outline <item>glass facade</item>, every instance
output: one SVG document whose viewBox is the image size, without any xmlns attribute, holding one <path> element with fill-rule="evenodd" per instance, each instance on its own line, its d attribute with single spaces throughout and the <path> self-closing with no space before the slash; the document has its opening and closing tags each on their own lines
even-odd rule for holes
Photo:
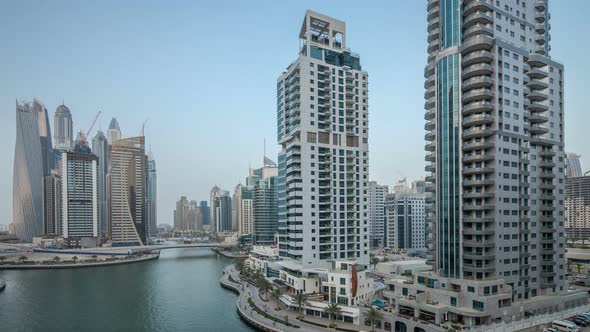
<svg viewBox="0 0 590 332">
<path fill-rule="evenodd" d="M 460 68 L 459 53 L 454 53 L 438 60 L 437 69 L 437 129 L 436 164 L 438 177 L 436 194 L 437 198 L 437 225 L 438 235 L 437 261 L 439 273 L 443 276 L 460 278 L 461 274 L 460 205 L 460 169 L 461 165 L 460 152 L 461 144 L 459 91 L 460 87 Z M 461 15 L 459 0 L 445 0 L 441 5 L 442 48 L 457 46 L 460 39 Z"/>
</svg>

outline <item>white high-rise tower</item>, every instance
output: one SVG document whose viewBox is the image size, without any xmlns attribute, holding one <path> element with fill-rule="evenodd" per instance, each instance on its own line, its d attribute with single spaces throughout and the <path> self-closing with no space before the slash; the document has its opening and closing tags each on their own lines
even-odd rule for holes
<svg viewBox="0 0 590 332">
<path fill-rule="evenodd" d="M 279 157 L 278 197 L 279 201 L 279 239 L 280 255 L 297 260 L 304 266 L 327 265 L 329 260 L 340 259 L 350 259 L 368 265 L 369 251 L 369 226 L 367 212 L 368 152 L 368 74 L 361 68 L 359 55 L 346 48 L 346 34 L 344 22 L 307 10 L 299 36 L 301 45 L 298 57 L 277 80 L 277 98 L 278 142 L 281 146 Z"/>
</svg>

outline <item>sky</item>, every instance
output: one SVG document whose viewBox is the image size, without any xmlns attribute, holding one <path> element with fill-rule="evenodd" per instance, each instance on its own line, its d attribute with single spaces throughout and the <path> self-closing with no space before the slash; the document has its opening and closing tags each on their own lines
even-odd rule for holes
<svg viewBox="0 0 590 332">
<path fill-rule="evenodd" d="M 369 74 L 369 119 L 370 179 L 389 185 L 404 177 L 410 180 L 424 176 L 424 68 L 427 56 L 426 1 L 414 0 L 354 1 L 334 0 L 303 1 L 249 0 L 171 1 L 107 0 L 103 1 L 23 0 L 0 2 L 0 140 L 0 224 L 10 224 L 12 217 L 12 180 L 15 136 L 15 100 L 40 99 L 48 108 L 51 121 L 56 108 L 64 101 L 73 114 L 75 131 L 88 129 L 96 112 L 103 111 L 94 129 L 107 130 L 111 117 L 117 117 L 124 136 L 139 136 L 143 122 L 148 120 L 145 130 L 146 143 L 156 159 L 158 174 L 158 222 L 171 224 L 175 202 L 182 194 L 196 200 L 206 200 L 214 184 L 230 191 L 247 176 L 248 166 L 261 167 L 265 140 L 267 156 L 276 160 L 276 79 L 297 56 L 299 45 L 298 35 L 307 8 L 346 22 L 348 47 L 361 54 L 361 65 Z M 590 74 L 588 35 L 590 31 L 585 15 L 590 9 L 590 0 L 551 0 L 551 57 L 565 64 L 565 124 L 566 150 L 590 157 L 590 147 L 583 138 L 590 122 L 584 76 Z M 582 157 L 582 169 L 588 169 L 589 157 Z"/>
</svg>

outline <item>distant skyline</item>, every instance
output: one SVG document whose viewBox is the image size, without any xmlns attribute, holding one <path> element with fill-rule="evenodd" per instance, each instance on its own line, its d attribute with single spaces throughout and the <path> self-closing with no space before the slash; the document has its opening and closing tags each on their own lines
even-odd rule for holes
<svg viewBox="0 0 590 332">
<path fill-rule="evenodd" d="M 300 24 L 307 8 L 346 21 L 347 43 L 361 55 L 363 69 L 369 72 L 369 119 L 370 179 L 390 186 L 400 178 L 416 179 L 424 176 L 424 67 L 426 63 L 426 1 L 375 1 L 362 5 L 357 1 L 202 1 L 109 1 L 81 3 L 74 1 L 37 1 L 0 2 L 0 43 L 2 51 L 0 58 L 0 132 L 4 143 L 0 148 L 0 225 L 12 222 L 12 182 L 15 136 L 15 100 L 40 99 L 48 108 L 53 135 L 53 114 L 63 99 L 72 113 L 75 132 L 87 129 L 97 111 L 103 111 L 91 136 L 99 129 L 105 132 L 112 117 L 117 117 L 124 137 L 139 135 L 144 121 L 149 118 L 145 130 L 147 151 L 151 150 L 158 165 L 158 222 L 171 224 L 176 200 L 183 194 L 200 201 L 209 199 L 209 192 L 214 185 L 230 191 L 248 175 L 248 166 L 261 167 L 265 138 L 267 156 L 276 161 L 276 78 L 297 56 Z M 552 57 L 565 65 L 565 150 L 581 154 L 582 171 L 590 169 L 586 162 L 590 149 L 585 139 L 590 113 L 585 108 L 586 82 L 590 67 L 585 57 L 590 47 L 580 38 L 590 32 L 584 15 L 590 8 L 590 2 L 581 0 L 551 0 L 548 5 L 551 15 Z"/>
</svg>

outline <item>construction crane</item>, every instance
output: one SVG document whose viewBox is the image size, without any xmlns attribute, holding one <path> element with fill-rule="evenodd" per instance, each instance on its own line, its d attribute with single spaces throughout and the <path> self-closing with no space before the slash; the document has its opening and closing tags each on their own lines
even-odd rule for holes
<svg viewBox="0 0 590 332">
<path fill-rule="evenodd" d="M 98 111 L 98 112 L 95 116 L 89 128 L 85 135 L 81 130 L 80 133 L 81 139 L 83 143 L 87 145 L 87 138 L 90 134 L 98 118 L 102 112 L 100 111 Z"/>
<path fill-rule="evenodd" d="M 143 122 L 141 130 L 141 136 L 144 136 L 144 130 L 146 125 L 149 120 L 149 118 L 145 118 L 147 119 Z"/>
</svg>

